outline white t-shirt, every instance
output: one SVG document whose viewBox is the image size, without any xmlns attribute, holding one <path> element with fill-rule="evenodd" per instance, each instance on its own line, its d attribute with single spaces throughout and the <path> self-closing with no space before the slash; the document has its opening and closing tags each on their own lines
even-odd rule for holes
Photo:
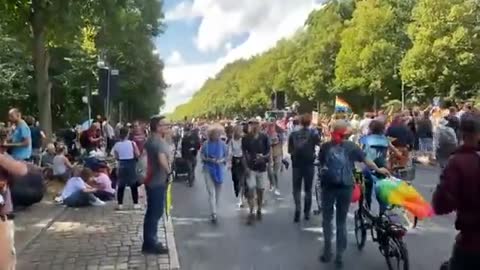
<svg viewBox="0 0 480 270">
<path fill-rule="evenodd" d="M 368 135 L 369 131 L 369 126 L 372 120 L 373 119 L 367 118 L 363 119 L 362 119 L 359 124 L 359 128 L 361 131 L 362 135 Z"/>
<path fill-rule="evenodd" d="M 56 176 L 65 174 L 67 170 L 67 168 L 65 164 L 65 156 L 61 155 L 55 155 L 55 157 L 53 159 L 52 170 L 53 168 L 53 174 Z"/>
<path fill-rule="evenodd" d="M 67 198 L 76 192 L 84 190 L 86 187 L 86 185 L 84 181 L 79 177 L 73 177 L 68 180 L 63 190 L 61 195 L 62 199 L 66 199 Z"/>
<path fill-rule="evenodd" d="M 112 153 L 116 152 L 119 160 L 129 160 L 134 159 L 135 155 L 134 154 L 133 141 L 127 140 L 122 140 L 124 141 L 117 142 L 112 149 Z"/>
</svg>

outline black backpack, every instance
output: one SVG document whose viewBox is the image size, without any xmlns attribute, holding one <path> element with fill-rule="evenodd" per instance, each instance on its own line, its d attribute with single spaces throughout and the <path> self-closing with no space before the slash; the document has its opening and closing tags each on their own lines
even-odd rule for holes
<svg viewBox="0 0 480 270">
<path fill-rule="evenodd" d="M 312 131 L 308 129 L 302 129 L 292 133 L 293 145 L 294 150 L 292 154 L 292 158 L 308 162 L 313 162 L 315 159 L 315 147 L 313 137 L 314 135 Z"/>
</svg>

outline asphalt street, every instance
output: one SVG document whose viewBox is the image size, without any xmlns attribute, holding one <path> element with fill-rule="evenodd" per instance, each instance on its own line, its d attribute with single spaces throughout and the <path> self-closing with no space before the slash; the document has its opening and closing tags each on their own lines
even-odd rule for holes
<svg viewBox="0 0 480 270">
<path fill-rule="evenodd" d="M 333 264 L 321 264 L 318 259 L 322 246 L 321 216 L 313 216 L 310 221 L 293 224 L 293 201 L 291 193 L 291 171 L 284 171 L 280 182 L 281 196 L 275 196 L 269 193 L 263 220 L 252 226 L 245 225 L 248 210 L 237 208 L 230 176 L 227 176 L 222 190 L 219 213 L 219 223 L 213 226 L 209 221 L 209 214 L 206 188 L 200 169 L 197 167 L 197 177 L 195 186 L 191 188 L 180 182 L 174 183 L 173 194 L 174 207 L 172 216 L 174 225 L 176 242 L 179 254 L 181 269 L 188 270 L 320 270 L 334 269 Z M 405 237 L 411 261 L 410 270 L 437 270 L 442 262 L 448 258 L 456 232 L 453 227 L 454 215 L 437 217 L 422 222 Z M 359 269 L 380 270 L 387 269 L 384 259 L 379 252 L 377 245 L 369 240 L 363 251 L 358 251 L 355 245 L 353 225 L 353 210 L 356 208 L 352 206 L 349 216 L 349 245 L 345 255 L 345 269 Z M 424 196 L 429 199 L 438 180 L 438 169 L 422 167 L 417 169 L 415 185 Z M 314 209 L 316 204 L 314 199 Z"/>
</svg>

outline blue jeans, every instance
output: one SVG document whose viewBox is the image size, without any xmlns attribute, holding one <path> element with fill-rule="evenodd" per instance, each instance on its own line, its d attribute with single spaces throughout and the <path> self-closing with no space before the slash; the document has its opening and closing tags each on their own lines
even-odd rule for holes
<svg viewBox="0 0 480 270">
<path fill-rule="evenodd" d="M 155 247 L 158 243 L 157 230 L 158 232 L 158 224 L 160 219 L 163 215 L 164 211 L 166 186 L 158 186 L 152 187 L 146 186 L 147 207 L 144 219 L 144 247 Z"/>
<path fill-rule="evenodd" d="M 324 254 L 327 255 L 332 253 L 333 220 L 334 204 L 336 208 L 336 241 L 337 257 L 341 257 L 347 246 L 347 233 L 346 222 L 353 191 L 353 187 L 346 186 L 344 187 L 322 187 L 322 191 L 321 198 L 323 219 L 322 224 L 325 244 L 324 249 Z"/>
<path fill-rule="evenodd" d="M 72 194 L 66 198 L 64 200 L 64 204 L 69 207 L 84 207 L 91 206 L 93 202 L 94 202 L 98 199 L 91 193 L 89 193 L 82 191 L 77 191 Z"/>
</svg>

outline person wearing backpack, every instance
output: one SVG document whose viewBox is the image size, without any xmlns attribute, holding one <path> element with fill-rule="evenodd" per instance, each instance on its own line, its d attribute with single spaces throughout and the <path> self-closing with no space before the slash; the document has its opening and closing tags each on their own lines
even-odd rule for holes
<svg viewBox="0 0 480 270">
<path fill-rule="evenodd" d="M 387 158 L 389 149 L 394 152 L 398 150 L 390 143 L 389 139 L 385 135 L 385 123 L 374 119 L 370 124 L 369 129 L 370 130 L 368 135 L 361 138 L 360 143 L 363 150 L 365 154 L 367 159 L 372 161 L 379 167 L 387 167 Z M 365 179 L 365 192 L 364 196 L 366 201 L 367 207 L 370 209 L 372 201 L 373 190 L 374 184 L 374 176 L 369 168 L 366 168 L 362 171 Z"/>
<path fill-rule="evenodd" d="M 458 145 L 458 142 L 455 130 L 452 128 L 456 124 L 452 121 L 449 121 L 447 117 L 440 120 L 439 125 L 434 135 L 435 149 L 436 159 L 439 164 L 442 171 L 445 167 L 451 154 L 455 151 Z"/>
<path fill-rule="evenodd" d="M 299 130 L 293 131 L 288 140 L 288 151 L 291 156 L 292 164 L 292 172 L 293 194 L 295 205 L 294 223 L 298 223 L 300 219 L 301 208 L 301 189 L 303 184 L 305 196 L 304 199 L 304 216 L 305 220 L 309 220 L 312 201 L 312 191 L 314 172 L 315 150 L 315 146 L 320 144 L 320 136 L 311 129 L 310 130 L 311 120 L 311 116 L 307 114 L 301 117 L 300 120 L 301 127 Z"/>
<path fill-rule="evenodd" d="M 334 204 L 336 209 L 336 254 L 335 263 L 338 268 L 343 267 L 343 254 L 347 246 L 347 234 L 346 221 L 353 190 L 354 186 L 354 178 L 353 173 L 355 166 L 355 162 L 363 163 L 378 174 L 386 175 L 390 175 L 389 171 L 384 168 L 380 168 L 372 161 L 368 159 L 360 147 L 346 138 L 348 127 L 348 123 L 342 120 L 337 120 L 332 126 L 331 141 L 325 143 L 321 145 L 318 158 L 321 168 L 320 174 L 322 190 L 321 193 L 322 217 L 322 223 L 324 238 L 324 248 L 320 260 L 325 263 L 330 262 L 332 258 L 332 240 L 333 232 L 332 225 L 334 210 Z"/>
</svg>

